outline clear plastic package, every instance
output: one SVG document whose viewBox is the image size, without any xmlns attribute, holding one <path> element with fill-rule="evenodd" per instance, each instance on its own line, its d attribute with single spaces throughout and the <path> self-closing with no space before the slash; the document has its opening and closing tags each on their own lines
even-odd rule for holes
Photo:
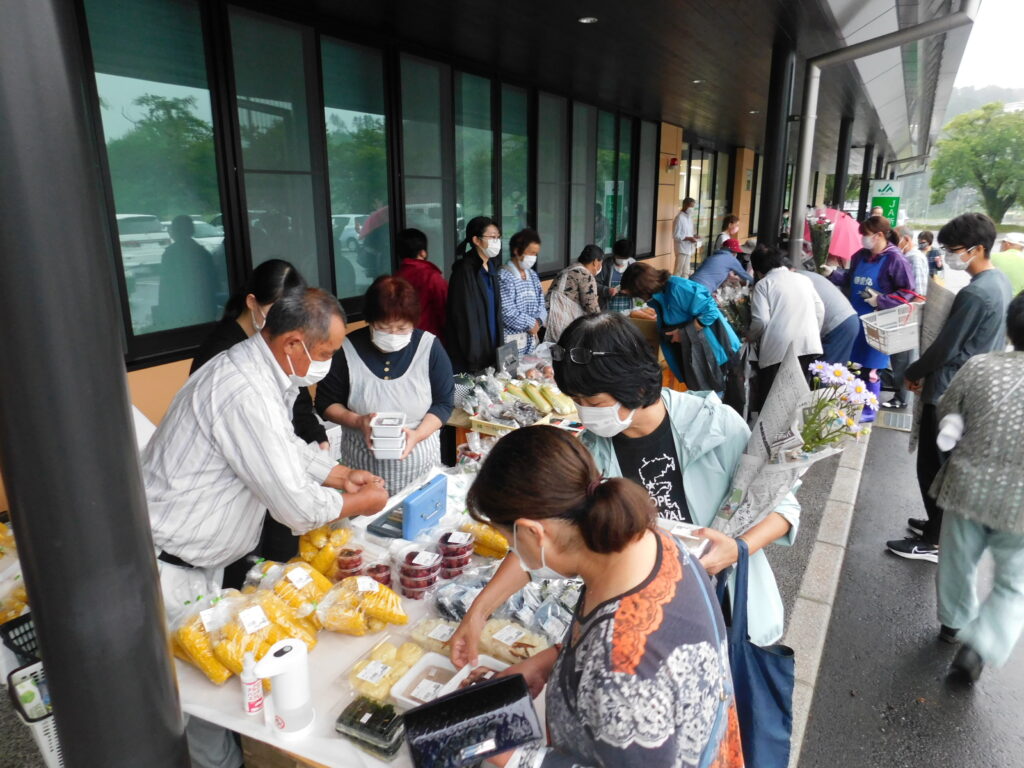
<svg viewBox="0 0 1024 768">
<path fill-rule="evenodd" d="M 325 595 L 317 606 L 316 615 L 321 625 L 328 630 L 359 636 L 382 629 L 387 624 L 405 625 L 409 618 L 402 609 L 398 595 L 389 588 L 367 576 L 348 577 L 338 583 Z"/>
<path fill-rule="evenodd" d="M 346 673 L 347 681 L 357 695 L 361 695 L 383 702 L 388 699 L 392 686 L 396 683 L 421 659 L 425 652 L 423 648 L 412 642 L 402 640 L 389 635 L 379 642 L 366 654 L 354 663 Z"/>
<path fill-rule="evenodd" d="M 489 655 L 511 664 L 528 659 L 547 648 L 551 645 L 546 638 L 530 630 L 518 623 L 507 619 L 492 619 L 485 624 L 480 640 L 480 650 Z"/>
<path fill-rule="evenodd" d="M 444 618 L 427 617 L 418 622 L 412 629 L 410 638 L 427 650 L 436 653 L 449 656 L 451 651 L 450 640 L 458 627 L 458 623 Z"/>
<path fill-rule="evenodd" d="M 433 700 L 444 692 L 446 687 L 456 675 L 458 671 L 446 656 L 428 651 L 391 687 L 391 698 L 400 706 L 410 709 Z"/>
<path fill-rule="evenodd" d="M 404 741 L 404 725 L 401 717 L 392 704 L 384 703 L 365 696 L 357 696 L 342 712 L 336 720 L 335 728 L 337 732 L 345 736 L 360 748 L 377 758 L 389 761 L 397 755 Z"/>
</svg>

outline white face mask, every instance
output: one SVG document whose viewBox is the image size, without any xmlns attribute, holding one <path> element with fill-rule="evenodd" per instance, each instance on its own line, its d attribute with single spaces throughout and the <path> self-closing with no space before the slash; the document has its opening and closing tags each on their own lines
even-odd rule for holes
<svg viewBox="0 0 1024 768">
<path fill-rule="evenodd" d="M 946 257 L 944 261 L 947 267 L 957 271 L 962 271 L 967 270 L 969 264 L 973 261 L 977 254 L 971 257 L 966 261 L 961 260 L 961 255 L 970 253 L 976 246 L 959 253 L 951 252 L 947 250 L 945 252 Z"/>
<path fill-rule="evenodd" d="M 266 315 L 257 307 L 256 311 L 250 310 L 250 312 L 254 329 L 258 332 L 264 328 L 266 324 Z M 257 311 L 262 319 L 262 323 L 257 323 L 256 316 Z"/>
<path fill-rule="evenodd" d="M 863 235 L 862 238 L 862 247 L 869 250 L 873 250 L 875 239 L 874 235 Z"/>
<path fill-rule="evenodd" d="M 485 250 L 489 258 L 493 258 L 497 257 L 501 249 L 501 242 L 500 238 L 485 238 L 488 240 L 488 244 Z"/>
<path fill-rule="evenodd" d="M 618 415 L 620 405 L 617 401 L 614 405 L 600 407 L 578 406 L 580 419 L 587 429 L 599 436 L 609 438 L 614 436 L 629 428 L 631 424 L 636 411 L 632 410 L 625 420 L 621 420 Z"/>
<path fill-rule="evenodd" d="M 536 254 L 529 254 L 521 256 L 520 264 L 523 269 L 532 269 L 536 262 L 537 258 Z"/>
<path fill-rule="evenodd" d="M 301 387 L 314 385 L 323 379 L 330 372 L 332 360 L 321 361 L 313 360 L 303 341 L 301 342 L 306 355 L 310 359 L 310 364 L 306 375 L 299 377 L 296 373 L 290 357 L 288 359 L 292 371 L 289 377 L 294 384 Z"/>
<path fill-rule="evenodd" d="M 517 556 L 518 563 L 523 571 L 532 578 L 537 579 L 565 579 L 566 577 L 547 566 L 545 559 L 543 544 L 540 548 L 541 567 L 537 568 L 528 568 L 525 564 L 523 557 L 518 551 L 517 540 L 517 527 L 514 523 L 513 532 L 513 543 L 510 548 Z"/>
<path fill-rule="evenodd" d="M 615 261 L 615 265 L 618 267 L 623 268 L 628 265 L 629 259 L 627 258 L 622 259 L 616 258 Z"/>
<path fill-rule="evenodd" d="M 373 343 L 377 348 L 386 353 L 391 353 L 399 351 L 407 346 L 411 340 L 411 333 L 407 334 L 388 334 L 371 327 L 371 338 Z"/>
</svg>

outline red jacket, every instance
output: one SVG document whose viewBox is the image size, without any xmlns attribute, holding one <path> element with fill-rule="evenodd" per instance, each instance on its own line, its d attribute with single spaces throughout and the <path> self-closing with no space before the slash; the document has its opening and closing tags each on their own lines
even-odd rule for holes
<svg viewBox="0 0 1024 768">
<path fill-rule="evenodd" d="M 415 288 L 421 304 L 421 316 L 417 327 L 433 334 L 444 342 L 444 331 L 448 285 L 440 269 L 433 262 L 412 258 L 405 258 L 395 274 L 408 281 Z"/>
</svg>

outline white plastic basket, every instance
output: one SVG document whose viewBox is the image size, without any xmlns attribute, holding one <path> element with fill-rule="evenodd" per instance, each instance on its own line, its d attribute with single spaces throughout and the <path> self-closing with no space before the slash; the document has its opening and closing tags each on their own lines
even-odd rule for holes
<svg viewBox="0 0 1024 768">
<path fill-rule="evenodd" d="M 39 718 L 30 718 L 25 713 L 15 691 L 15 686 L 30 677 L 38 685 L 42 682 L 45 686 L 45 676 L 41 661 L 35 663 L 15 669 L 7 676 L 8 692 L 15 711 L 23 722 L 30 728 L 32 735 L 40 750 L 47 768 L 63 768 L 64 762 L 57 732 L 55 719 L 51 713 Z"/>
<path fill-rule="evenodd" d="M 914 302 L 867 314 L 861 317 L 866 341 L 870 346 L 881 352 L 889 355 L 914 349 L 919 343 L 919 311 L 924 302 Z"/>
</svg>

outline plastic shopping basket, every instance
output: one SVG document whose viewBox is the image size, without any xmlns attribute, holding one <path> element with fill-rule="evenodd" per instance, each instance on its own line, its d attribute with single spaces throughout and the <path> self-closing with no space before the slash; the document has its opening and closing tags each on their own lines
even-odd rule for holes
<svg viewBox="0 0 1024 768">
<path fill-rule="evenodd" d="M 881 352 L 890 355 L 914 349 L 919 343 L 919 315 L 924 302 L 913 302 L 863 315 L 861 319 L 867 344 Z"/>
<path fill-rule="evenodd" d="M 27 679 L 33 680 L 38 687 L 41 683 L 45 688 L 45 676 L 41 662 L 36 662 L 14 670 L 8 675 L 7 688 L 14 710 L 25 724 L 30 728 L 32 735 L 40 750 L 47 768 L 63 768 L 64 762 L 55 722 L 52 712 L 41 717 L 32 718 L 27 715 L 16 692 L 16 686 Z"/>
<path fill-rule="evenodd" d="M 28 665 L 40 660 L 37 640 L 31 613 L 25 614 L 0 625 L 0 638 L 5 646 L 13 652 L 22 665 Z"/>
</svg>

